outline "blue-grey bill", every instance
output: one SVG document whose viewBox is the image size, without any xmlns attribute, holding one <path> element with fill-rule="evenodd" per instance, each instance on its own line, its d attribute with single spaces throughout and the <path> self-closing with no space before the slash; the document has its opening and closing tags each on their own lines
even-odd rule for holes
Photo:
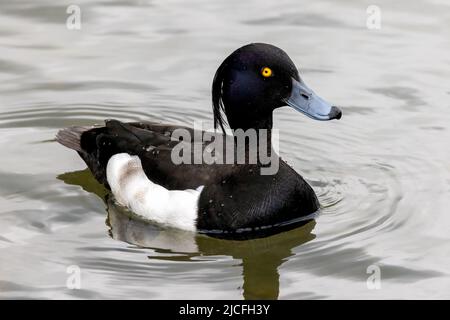
<svg viewBox="0 0 450 320">
<path fill-rule="evenodd" d="M 313 119 L 324 121 L 335 119 L 340 119 L 342 115 L 341 110 L 337 107 L 332 105 L 317 95 L 307 86 L 302 82 L 292 79 L 292 89 L 290 97 L 284 101 L 289 105 L 289 106 Z"/>
</svg>

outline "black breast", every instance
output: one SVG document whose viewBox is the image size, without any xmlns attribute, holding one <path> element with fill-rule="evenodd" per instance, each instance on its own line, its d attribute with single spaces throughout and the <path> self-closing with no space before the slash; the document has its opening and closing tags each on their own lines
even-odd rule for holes
<svg viewBox="0 0 450 320">
<path fill-rule="evenodd" d="M 278 173 L 274 175 L 260 175 L 260 168 L 256 165 L 246 165 L 237 167 L 233 174 L 223 178 L 220 182 L 205 186 L 199 201 L 199 206 L 197 226 L 200 231 L 229 232 L 233 233 L 237 230 L 244 229 L 248 231 L 271 226 L 310 215 L 319 209 L 319 203 L 313 190 L 306 181 L 284 162 L 280 160 L 280 167 Z"/>
</svg>

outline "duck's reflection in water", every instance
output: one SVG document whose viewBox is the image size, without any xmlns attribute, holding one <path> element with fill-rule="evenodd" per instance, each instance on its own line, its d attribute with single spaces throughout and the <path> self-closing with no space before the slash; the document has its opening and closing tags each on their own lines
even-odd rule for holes
<svg viewBox="0 0 450 320">
<path fill-rule="evenodd" d="M 277 299 L 279 294 L 279 275 L 278 268 L 293 254 L 291 250 L 311 240 L 316 236 L 312 233 L 316 221 L 310 221 L 302 226 L 295 229 L 264 238 L 249 240 L 225 240 L 174 229 L 166 229 L 135 218 L 127 211 L 116 205 L 112 199 L 105 194 L 105 190 L 101 188 L 95 180 L 87 174 L 86 170 L 59 175 L 59 178 L 67 183 L 80 185 L 83 189 L 96 194 L 106 201 L 108 216 L 106 222 L 110 229 L 109 234 L 114 239 L 132 244 L 141 247 L 149 248 L 165 253 L 164 256 L 150 256 L 149 259 L 158 259 L 178 261 L 186 261 L 199 256 L 212 256 L 225 255 L 237 260 L 241 260 L 243 280 L 243 295 L 245 299 Z"/>
</svg>

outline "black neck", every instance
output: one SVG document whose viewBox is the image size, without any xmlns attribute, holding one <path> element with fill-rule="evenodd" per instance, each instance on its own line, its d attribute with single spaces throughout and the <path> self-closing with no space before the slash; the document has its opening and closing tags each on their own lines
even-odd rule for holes
<svg viewBox="0 0 450 320">
<path fill-rule="evenodd" d="M 249 129 L 268 129 L 268 131 L 271 131 L 273 124 L 273 117 L 271 113 L 267 115 L 262 115 L 259 117 L 254 117 L 250 118 L 249 116 L 244 115 L 228 116 L 228 124 L 232 130 L 241 129 L 245 131 Z"/>
<path fill-rule="evenodd" d="M 264 124 L 261 122 L 251 127 L 247 128 L 233 128 L 234 141 L 236 148 L 245 148 L 240 152 L 245 152 L 245 157 L 247 161 L 251 152 L 257 156 L 259 163 L 260 152 L 263 152 L 264 155 L 270 157 L 274 151 L 273 152 L 272 145 L 272 118 L 269 123 Z"/>
</svg>

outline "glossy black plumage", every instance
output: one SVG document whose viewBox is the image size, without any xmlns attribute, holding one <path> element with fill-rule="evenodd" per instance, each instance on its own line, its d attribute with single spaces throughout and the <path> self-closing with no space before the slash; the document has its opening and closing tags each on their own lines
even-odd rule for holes
<svg viewBox="0 0 450 320">
<path fill-rule="evenodd" d="M 170 139 L 172 131 L 181 127 L 148 122 L 122 123 L 116 120 L 109 120 L 104 127 L 67 128 L 59 132 L 57 138 L 60 143 L 78 151 L 98 181 L 107 185 L 105 171 L 109 158 L 116 153 L 126 153 L 139 156 L 146 174 L 150 180 L 171 190 L 189 189 L 204 185 L 199 201 L 197 228 L 203 232 L 218 232 L 218 236 L 237 238 L 244 234 L 271 234 L 265 227 L 281 224 L 311 215 L 319 209 L 319 203 L 313 190 L 300 175 L 280 159 L 278 172 L 274 175 L 260 175 L 261 163 L 251 164 L 185 164 L 175 165 L 171 159 L 172 149 L 180 142 Z M 291 90 L 291 81 L 300 79 L 297 70 L 292 62 L 284 52 L 276 47 L 264 44 L 253 44 L 238 49 L 221 64 L 214 78 L 212 91 L 215 126 L 223 129 L 225 125 L 224 113 L 232 129 L 272 129 L 272 113 L 276 108 L 286 105 L 285 101 Z M 260 68 L 270 64 L 275 76 L 267 80 L 260 77 Z"/>
</svg>

